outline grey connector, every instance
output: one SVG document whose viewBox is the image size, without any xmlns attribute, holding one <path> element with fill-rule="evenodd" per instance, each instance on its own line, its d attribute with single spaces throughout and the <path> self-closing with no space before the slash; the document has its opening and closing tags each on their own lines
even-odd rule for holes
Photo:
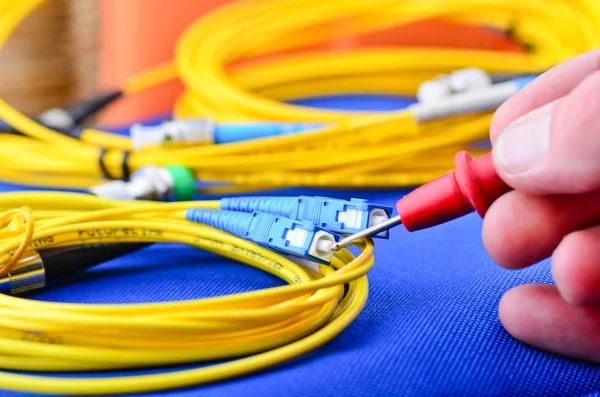
<svg viewBox="0 0 600 397">
<path fill-rule="evenodd" d="M 0 293 L 13 295 L 45 287 L 46 283 L 45 268 L 42 260 L 39 254 L 34 251 L 27 253 L 13 268 L 10 273 L 0 279 Z"/>
<path fill-rule="evenodd" d="M 122 200 L 144 200 L 163 201 L 172 191 L 174 182 L 172 177 L 168 170 L 162 167 L 154 166 L 147 166 L 139 169 L 133 173 L 129 182 L 119 180 L 113 181 L 100 185 L 88 189 L 90 193 L 100 197 Z"/>
<path fill-rule="evenodd" d="M 139 124 L 134 124 L 130 129 L 130 134 L 131 140 L 134 150 L 138 151 L 147 146 L 156 146 L 185 143 L 190 144 L 210 144 L 214 143 L 214 125 L 209 119 L 176 119 L 164 122 L 157 126 L 150 126 Z"/>
<path fill-rule="evenodd" d="M 65 130 L 73 128 L 76 126 L 75 122 L 72 117 L 65 109 L 59 108 L 53 108 L 46 111 L 39 116 L 39 121 L 48 126 L 52 128 L 63 129 Z"/>
</svg>

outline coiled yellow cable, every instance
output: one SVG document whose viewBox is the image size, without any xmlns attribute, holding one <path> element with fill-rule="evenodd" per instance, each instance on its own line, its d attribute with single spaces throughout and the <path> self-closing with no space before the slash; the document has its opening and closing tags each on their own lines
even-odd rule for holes
<svg viewBox="0 0 600 397">
<path fill-rule="evenodd" d="M 362 310 L 368 295 L 367 273 L 373 265 L 373 243 L 370 239 L 362 243 L 360 256 L 355 257 L 347 250 L 336 253 L 330 266 L 319 265 L 319 273 L 301 266 L 273 252 L 213 228 L 185 221 L 186 208 L 218 208 L 218 201 L 165 204 L 113 201 L 85 195 L 62 193 L 8 193 L 0 195 L 0 209 L 9 211 L 1 219 L 6 221 L 10 215 L 20 219 L 26 208 L 17 213 L 7 210 L 25 204 L 34 210 L 35 232 L 28 234 L 32 227 L 31 220 L 21 219 L 22 230 L 0 230 L 4 238 L 0 246 L 0 263 L 7 263 L 18 255 L 18 247 L 29 246 L 28 250 L 101 242 L 180 242 L 224 256 L 277 276 L 291 285 L 228 296 L 182 302 L 124 305 L 86 305 L 39 302 L 0 294 L 0 368 L 40 372 L 92 371 L 150 367 L 231 359 L 224 363 L 196 369 L 142 376 L 71 379 L 15 374 L 0 371 L 0 388 L 31 392 L 73 394 L 117 394 L 160 390 L 212 382 L 260 370 L 303 354 L 329 341 L 351 323 Z"/>
<path fill-rule="evenodd" d="M 453 167 L 453 153 L 470 142 L 486 138 L 491 117 L 489 113 L 418 124 L 410 111 L 371 113 L 328 111 L 289 105 L 282 102 L 299 96 L 354 92 L 377 92 L 414 95 L 420 83 L 433 76 L 466 67 L 479 67 L 491 73 L 539 73 L 566 59 L 597 47 L 600 41 L 600 4 L 594 0 L 425 0 L 417 2 L 406 0 L 337 0 L 325 2 L 314 0 L 248 0 L 232 3 L 200 19 L 184 33 L 177 47 L 174 61 L 131 79 L 124 87 L 126 94 L 132 94 L 177 77 L 184 82 L 186 89 L 176 105 L 175 114 L 180 117 L 208 117 L 218 121 L 271 120 L 331 123 L 320 131 L 229 144 L 145 149 L 131 154 L 129 164 L 133 170 L 146 165 L 184 164 L 193 170 L 199 180 L 224 183 L 228 191 L 300 186 L 348 187 L 366 188 L 411 186 L 426 182 Z M 80 141 L 63 136 L 36 124 L 0 100 L 0 117 L 35 140 L 22 137 L 0 135 L 0 154 L 4 160 L 0 178 L 7 181 L 58 187 L 87 188 L 102 181 L 98 163 L 99 147 L 110 149 L 103 160 L 111 175 L 121 175 L 123 151 L 132 149 L 128 138 L 90 129 L 84 131 Z M 517 39 L 532 48 L 525 54 L 463 49 L 388 48 L 361 49 L 331 53 L 297 52 L 301 48 L 329 41 L 348 34 L 363 33 L 432 18 L 437 18 L 511 30 Z M 0 45 L 4 43 L 19 22 L 45 0 L 0 0 Z"/>
</svg>

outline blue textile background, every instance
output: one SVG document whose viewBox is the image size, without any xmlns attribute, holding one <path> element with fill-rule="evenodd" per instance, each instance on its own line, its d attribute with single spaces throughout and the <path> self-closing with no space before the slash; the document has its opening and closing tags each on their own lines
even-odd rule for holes
<svg viewBox="0 0 600 397">
<path fill-rule="evenodd" d="M 503 294 L 513 286 L 526 283 L 552 283 L 548 261 L 521 271 L 508 271 L 495 266 L 486 253 L 480 239 L 481 218 L 472 215 L 439 227 L 410 234 L 401 228 L 393 229 L 391 240 L 376 240 L 376 264 L 370 275 L 370 296 L 364 311 L 350 327 L 332 342 L 312 353 L 281 366 L 251 376 L 207 386 L 150 394 L 154 396 L 184 397 L 191 396 L 363 396 L 367 395 L 436 396 L 597 396 L 600 389 L 600 366 L 563 358 L 528 347 L 511 338 L 502 328 L 497 315 L 497 305 Z M 224 259 L 181 245 L 156 244 L 141 251 L 92 269 L 75 279 L 33 295 L 33 298 L 51 301 L 92 303 L 145 302 L 196 298 L 244 291 L 278 285 L 278 279 Z M 364 198 L 392 206 L 406 191 L 346 191 L 288 190 L 278 194 L 303 194 Z M 29 394 L 0 391 L 0 395 L 10 397 L 32 396 Z M 8 185 L 0 185 L 0 192 L 16 188 Z"/>
</svg>

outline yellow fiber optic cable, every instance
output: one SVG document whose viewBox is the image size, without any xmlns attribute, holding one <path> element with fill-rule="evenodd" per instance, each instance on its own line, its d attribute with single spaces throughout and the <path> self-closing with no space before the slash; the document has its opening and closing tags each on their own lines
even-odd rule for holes
<svg viewBox="0 0 600 397">
<path fill-rule="evenodd" d="M 164 203 L 114 201 L 83 194 L 30 192 L 0 194 L 0 211 L 6 210 L 0 220 L 9 227 L 1 230 L 0 263 L 6 263 L 1 271 L 9 271 L 13 260 L 21 256 L 19 250 L 38 250 L 84 244 L 120 242 L 172 242 L 183 243 L 230 258 L 281 278 L 290 285 L 226 296 L 179 302 L 109 305 L 88 305 L 41 302 L 0 294 L 0 369 L 39 372 L 29 375 L 0 372 L 0 388 L 23 391 L 71 395 L 136 393 L 209 383 L 261 370 L 306 353 L 329 341 L 349 325 L 361 312 L 368 295 L 367 273 L 373 265 L 373 243 L 370 239 L 361 243 L 361 254 L 355 257 L 347 250 L 335 253 L 330 266 L 320 265 L 318 272 L 299 265 L 269 250 L 211 227 L 185 221 L 185 210 L 189 208 L 219 209 L 219 201 Z M 230 360 L 201 368 L 147 375 L 101 378 L 93 377 L 62 378 L 43 376 L 44 372 L 75 372 L 143 368 L 177 364 L 208 363 L 215 360 Z M 22 210 L 12 210 L 17 203 L 28 204 Z"/>
</svg>

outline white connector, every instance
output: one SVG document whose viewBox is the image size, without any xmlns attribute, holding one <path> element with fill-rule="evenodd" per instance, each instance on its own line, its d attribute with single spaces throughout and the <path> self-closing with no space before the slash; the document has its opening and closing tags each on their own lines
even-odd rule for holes
<svg viewBox="0 0 600 397">
<path fill-rule="evenodd" d="M 371 211 L 369 221 L 369 227 L 375 226 L 388 220 L 390 218 L 389 217 L 386 212 L 382 209 L 375 209 Z"/>
<path fill-rule="evenodd" d="M 288 229 L 284 237 L 288 245 L 292 247 L 306 247 L 307 243 L 310 243 L 307 250 L 307 254 L 311 256 L 327 262 L 330 262 L 333 256 L 331 248 L 336 241 L 333 235 L 322 230 L 316 232 L 311 241 L 307 241 L 310 231 L 300 227 L 295 227 L 291 229 Z"/>
<path fill-rule="evenodd" d="M 379 209 L 375 209 L 370 212 L 369 217 L 369 225 L 367 226 L 371 227 L 376 226 L 390 219 L 385 210 Z M 389 233 L 389 229 L 378 234 L 377 236 L 384 237 L 388 235 Z"/>
<path fill-rule="evenodd" d="M 484 70 L 477 68 L 469 68 L 467 69 L 458 70 L 450 74 L 447 78 L 448 84 L 453 93 L 459 93 L 478 89 L 492 85 L 492 79 Z"/>
<path fill-rule="evenodd" d="M 433 80 L 423 82 L 417 92 L 417 98 L 420 103 L 433 103 L 448 97 L 454 94 L 462 93 L 477 90 L 489 86 L 493 83 L 491 76 L 484 71 L 478 68 L 468 68 L 455 71 L 448 75 L 442 75 Z"/>
<path fill-rule="evenodd" d="M 164 122 L 157 126 L 145 126 L 141 124 L 136 124 L 131 127 L 130 132 L 131 139 L 134 150 L 139 150 L 147 146 L 165 145 L 181 143 L 196 144 L 209 144 L 214 143 L 213 123 L 207 119 L 178 119 Z"/>
<path fill-rule="evenodd" d="M 339 211 L 337 221 L 343 223 L 346 227 L 353 228 L 357 228 L 355 229 L 361 228 L 363 215 L 365 211 L 359 210 L 353 208 L 349 208 L 344 211 Z"/>
<path fill-rule="evenodd" d="M 443 79 L 438 80 L 426 81 L 419 86 L 417 93 L 417 98 L 420 103 L 429 103 L 437 101 L 443 98 L 447 97 L 452 94 L 452 90 L 446 79 Z"/>
<path fill-rule="evenodd" d="M 174 181 L 168 170 L 162 167 L 154 166 L 148 166 L 140 169 L 133 173 L 129 182 L 118 180 L 109 182 L 89 189 L 89 192 L 99 197 L 123 200 L 163 200 L 173 190 Z"/>
<path fill-rule="evenodd" d="M 65 109 L 59 108 L 53 108 L 46 111 L 39 116 L 39 121 L 48 126 L 54 128 L 64 129 L 75 128 L 75 122 L 72 117 Z"/>
<path fill-rule="evenodd" d="M 493 110 L 497 109 L 500 105 L 513 95 L 520 89 L 520 85 L 513 81 L 510 81 L 502 83 L 494 84 L 488 87 L 455 94 L 435 102 L 427 103 L 417 103 L 410 106 L 411 110 L 419 122 L 424 122 L 458 115 L 474 113 Z"/>
<path fill-rule="evenodd" d="M 324 231 L 318 231 L 315 235 L 311 245 L 309 248 L 309 254 L 324 261 L 329 262 L 331 261 L 333 256 L 333 252 L 331 248 L 336 242 L 336 241 L 333 235 Z"/>
<path fill-rule="evenodd" d="M 298 247 L 303 247 L 305 243 L 308 236 L 309 231 L 298 227 L 292 228 L 294 229 L 289 229 L 286 234 L 285 239 L 291 246 Z"/>
</svg>

